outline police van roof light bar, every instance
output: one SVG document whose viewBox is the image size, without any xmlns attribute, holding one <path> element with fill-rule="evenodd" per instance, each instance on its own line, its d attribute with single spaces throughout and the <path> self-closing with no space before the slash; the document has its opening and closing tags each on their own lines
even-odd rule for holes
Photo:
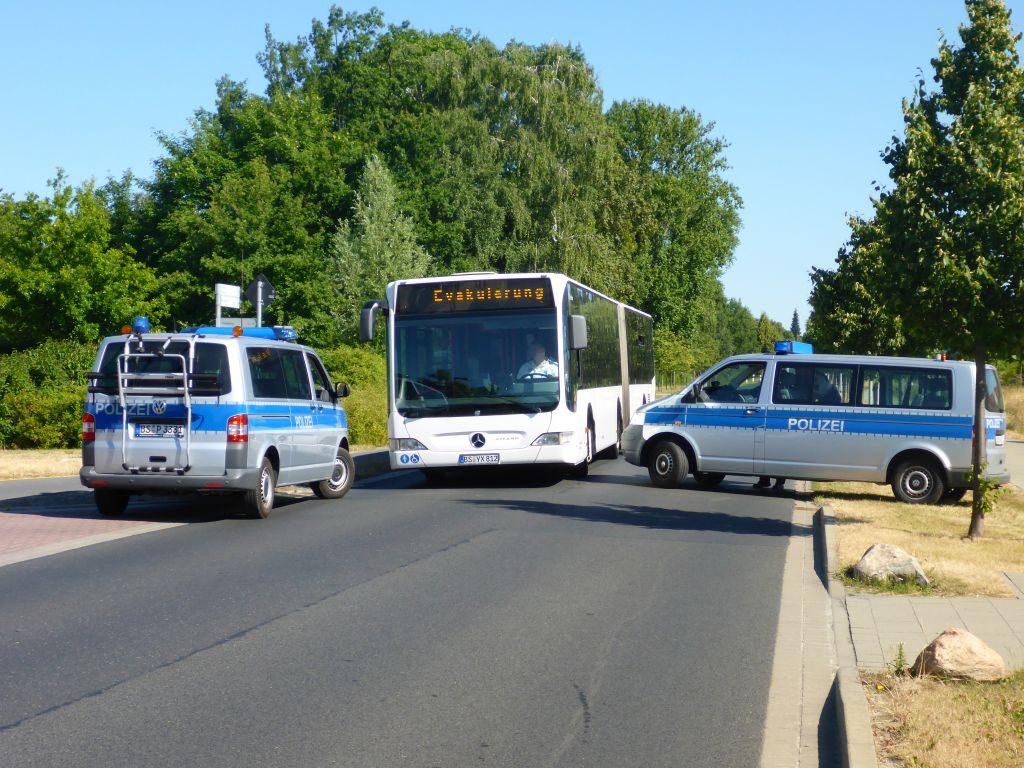
<svg viewBox="0 0 1024 768">
<path fill-rule="evenodd" d="M 813 354 L 813 345 L 805 342 L 785 340 L 779 340 L 774 343 L 774 350 L 775 354 Z"/>
</svg>

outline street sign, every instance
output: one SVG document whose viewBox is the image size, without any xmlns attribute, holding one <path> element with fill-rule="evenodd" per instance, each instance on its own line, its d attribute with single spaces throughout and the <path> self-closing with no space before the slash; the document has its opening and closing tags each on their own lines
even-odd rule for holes
<svg viewBox="0 0 1024 768">
<path fill-rule="evenodd" d="M 222 316 L 217 324 L 218 327 L 231 327 L 240 326 L 243 328 L 251 328 L 256 327 L 256 322 L 255 318 L 247 317 L 230 317 Z"/>
<path fill-rule="evenodd" d="M 236 309 L 240 307 L 240 287 L 235 285 L 223 284 L 215 284 L 215 293 L 216 303 L 223 308 L 234 308 Z"/>
<path fill-rule="evenodd" d="M 245 298 L 255 305 L 257 305 L 262 297 L 262 305 L 265 306 L 271 303 L 276 297 L 276 290 L 265 275 L 261 273 L 252 282 L 247 288 L 244 294 Z"/>
<path fill-rule="evenodd" d="M 270 303 L 276 298 L 276 291 L 265 275 L 261 273 L 248 287 L 244 295 L 256 308 L 256 326 L 261 328 L 263 308 Z"/>
</svg>

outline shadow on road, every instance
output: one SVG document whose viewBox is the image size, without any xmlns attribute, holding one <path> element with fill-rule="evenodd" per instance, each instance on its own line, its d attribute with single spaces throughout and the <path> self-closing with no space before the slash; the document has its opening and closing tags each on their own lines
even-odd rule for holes
<svg viewBox="0 0 1024 768">
<path fill-rule="evenodd" d="M 18 514 L 52 518 L 110 520 L 167 523 L 200 523 L 247 517 L 238 500 L 235 496 L 190 494 L 176 495 L 133 495 L 123 515 L 106 517 L 98 512 L 94 504 L 92 491 L 83 489 L 71 491 L 45 492 L 31 495 L 0 500 L 0 513 Z M 281 509 L 304 499 L 279 489 L 274 509 Z"/>
<path fill-rule="evenodd" d="M 463 502 L 477 505 L 500 506 L 513 510 L 591 522 L 598 522 L 660 530 L 717 532 L 744 535 L 777 537 L 812 536 L 813 527 L 793 523 L 788 520 L 771 518 L 736 515 L 720 512 L 701 512 L 644 506 L 610 504 L 579 506 L 556 502 L 515 499 L 488 499 Z"/>
</svg>

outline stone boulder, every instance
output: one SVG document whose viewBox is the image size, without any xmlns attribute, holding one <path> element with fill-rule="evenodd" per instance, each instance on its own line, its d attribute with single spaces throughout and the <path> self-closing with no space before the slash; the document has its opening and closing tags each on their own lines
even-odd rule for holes
<svg viewBox="0 0 1024 768">
<path fill-rule="evenodd" d="M 929 581 L 917 559 L 899 547 L 887 544 L 874 544 L 864 554 L 860 560 L 854 567 L 854 576 L 865 581 L 884 581 L 888 580 L 904 582 L 912 580 L 922 586 L 928 585 Z"/>
<path fill-rule="evenodd" d="M 914 674 L 982 681 L 995 681 L 1001 679 L 1007 675 L 1006 665 L 1001 655 L 979 638 L 964 629 L 951 628 L 941 634 L 921 651 L 914 663 L 913 670 Z"/>
</svg>

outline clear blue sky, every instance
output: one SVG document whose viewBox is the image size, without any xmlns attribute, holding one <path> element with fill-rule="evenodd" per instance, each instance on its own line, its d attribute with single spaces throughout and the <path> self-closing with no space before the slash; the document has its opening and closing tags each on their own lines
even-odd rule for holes
<svg viewBox="0 0 1024 768">
<path fill-rule="evenodd" d="M 379 0 L 386 21 L 437 31 L 462 26 L 501 44 L 511 39 L 533 44 L 554 41 L 579 44 L 596 71 L 608 107 L 614 100 L 641 98 L 698 111 L 728 143 L 729 177 L 744 198 L 742 239 L 724 281 L 726 293 L 788 325 L 795 307 L 806 321 L 811 266 L 830 266 L 847 236 L 846 214 L 868 212 L 873 180 L 885 178 L 879 152 L 901 127 L 900 101 L 911 94 L 920 68 L 929 76 L 941 29 L 953 40 L 966 16 L 961 0 L 858 0 L 849 2 L 736 0 L 518 2 Z M 213 106 L 215 80 L 224 73 L 262 93 L 264 82 L 255 55 L 263 49 L 265 23 L 280 40 L 308 34 L 312 18 L 326 18 L 330 3 L 305 0 L 179 0 L 175 3 L 53 2 L 24 3 L 7 0 L 0 5 L 0 66 L 4 109 L 0 121 L 0 189 L 20 197 L 29 192 L 46 194 L 46 181 L 62 166 L 73 184 L 130 170 L 147 178 L 160 151 L 154 132 L 183 132 L 194 109 Z M 365 10 L 371 3 L 345 4 L 346 10 Z M 1012 0 L 1010 8 L 1024 7 L 1024 0 Z M 1018 30 L 1024 16 L 1014 15 Z"/>
</svg>

